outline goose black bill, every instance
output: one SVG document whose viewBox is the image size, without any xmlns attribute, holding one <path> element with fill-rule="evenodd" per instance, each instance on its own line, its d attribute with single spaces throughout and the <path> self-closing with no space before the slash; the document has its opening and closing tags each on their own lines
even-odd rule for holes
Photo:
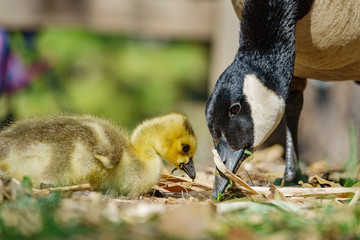
<svg viewBox="0 0 360 240">
<path fill-rule="evenodd" d="M 230 171 L 235 174 L 236 173 L 245 157 L 246 154 L 244 154 L 244 149 L 241 149 L 237 151 L 232 151 L 226 139 L 222 136 L 220 139 L 219 143 L 217 144 L 216 149 L 221 159 L 229 171 Z M 230 179 L 223 174 L 217 169 L 217 174 L 216 172 L 215 180 L 212 192 L 212 197 L 216 199 L 217 199 L 218 195 L 224 193 L 224 192 L 230 181 Z"/>
<path fill-rule="evenodd" d="M 194 180 L 196 177 L 196 173 L 193 160 L 194 159 L 190 158 L 189 159 L 188 163 L 184 164 L 185 163 L 181 163 L 179 167 L 192 179 Z"/>
</svg>

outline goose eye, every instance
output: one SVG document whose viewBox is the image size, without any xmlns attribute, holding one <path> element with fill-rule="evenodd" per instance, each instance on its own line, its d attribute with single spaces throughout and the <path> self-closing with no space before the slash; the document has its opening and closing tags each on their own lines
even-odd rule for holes
<svg viewBox="0 0 360 240">
<path fill-rule="evenodd" d="M 235 103 L 233 104 L 232 104 L 229 110 L 229 111 L 231 115 L 235 115 L 235 114 L 239 113 L 239 112 L 241 108 L 240 103 Z"/>
<path fill-rule="evenodd" d="M 183 144 L 182 147 L 182 151 L 186 153 L 187 152 L 189 151 L 190 147 L 189 145 L 185 144 Z"/>
</svg>

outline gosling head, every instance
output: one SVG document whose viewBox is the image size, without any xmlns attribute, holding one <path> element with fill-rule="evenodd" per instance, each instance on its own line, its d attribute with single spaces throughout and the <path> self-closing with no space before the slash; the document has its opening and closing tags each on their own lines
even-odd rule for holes
<svg viewBox="0 0 360 240">
<path fill-rule="evenodd" d="M 183 170 L 191 179 L 195 179 L 196 175 L 193 159 L 197 146 L 197 142 L 195 134 L 189 121 L 186 116 L 176 113 L 173 113 L 159 117 L 144 122 L 134 131 L 131 142 L 134 144 L 136 140 L 141 138 L 145 140 L 145 142 L 151 142 L 151 146 L 159 156 L 179 169 Z"/>
</svg>

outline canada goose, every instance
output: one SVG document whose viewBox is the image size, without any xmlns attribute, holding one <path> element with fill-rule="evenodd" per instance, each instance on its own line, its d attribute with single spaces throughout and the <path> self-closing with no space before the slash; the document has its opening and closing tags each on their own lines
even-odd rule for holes
<svg viewBox="0 0 360 240">
<path fill-rule="evenodd" d="M 29 119 L 15 123 L 0 133 L 0 170 L 7 173 L 12 177 L 20 180 L 25 176 L 29 176 L 36 187 L 43 183 L 59 186 L 73 185 L 86 182 L 91 184 L 94 190 L 102 190 L 113 189 L 121 195 L 136 196 L 146 193 L 156 184 L 159 178 L 163 159 L 186 172 L 193 180 L 196 175 L 193 161 L 193 157 L 197 146 L 197 141 L 190 123 L 184 115 L 172 113 L 145 121 L 136 128 L 131 136 L 108 121 L 100 118 L 89 116 L 63 116 Z"/>
<path fill-rule="evenodd" d="M 294 182 L 298 169 L 297 134 L 298 122 L 303 102 L 303 91 L 305 87 L 307 77 L 323 80 L 360 80 L 360 1 L 350 0 L 320 1 L 306 0 L 232 0 L 235 9 L 241 22 L 240 33 L 240 46 L 233 62 L 222 74 L 216 84 L 206 106 L 206 120 L 215 145 L 228 169 L 235 173 L 243 160 L 245 148 L 253 153 L 269 136 L 285 114 L 286 126 L 286 167 L 283 179 Z M 223 192 L 228 183 L 228 179 L 223 176 L 216 176 L 213 192 L 214 197 Z M 295 44 L 295 30 L 296 32 L 296 47 Z"/>
</svg>

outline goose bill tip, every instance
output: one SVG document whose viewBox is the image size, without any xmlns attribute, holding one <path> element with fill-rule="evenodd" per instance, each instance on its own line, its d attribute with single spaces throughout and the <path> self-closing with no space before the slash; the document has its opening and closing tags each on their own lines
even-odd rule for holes
<svg viewBox="0 0 360 240">
<path fill-rule="evenodd" d="M 216 151 L 217 150 L 220 157 L 223 162 L 228 170 L 235 174 L 240 166 L 243 160 L 244 160 L 245 154 L 244 155 L 245 150 L 243 149 L 237 150 L 239 151 L 234 151 L 230 148 L 228 143 L 224 136 L 220 140 L 216 147 Z M 215 179 L 215 180 L 212 192 L 212 197 L 216 198 L 217 200 L 218 195 L 224 193 L 228 185 L 230 180 L 227 177 L 220 173 L 221 174 L 216 174 Z"/>
</svg>

